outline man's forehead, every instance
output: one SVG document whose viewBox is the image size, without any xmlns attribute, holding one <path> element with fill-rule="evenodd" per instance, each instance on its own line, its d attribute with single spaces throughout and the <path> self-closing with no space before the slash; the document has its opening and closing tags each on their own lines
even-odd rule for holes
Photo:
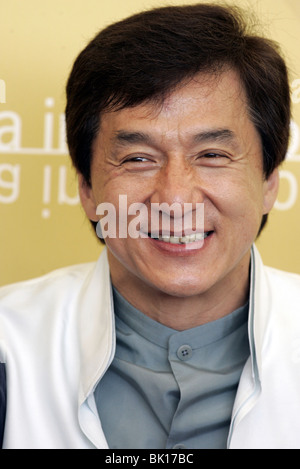
<svg viewBox="0 0 300 469">
<path fill-rule="evenodd" d="M 245 97 L 245 91 L 243 83 L 238 72 L 232 68 L 227 67 L 217 73 L 209 73 L 203 72 L 196 74 L 192 77 L 183 81 L 167 94 L 163 100 L 161 106 L 162 104 L 165 110 L 172 106 L 174 102 L 182 96 L 186 96 L 186 91 L 189 90 L 190 98 L 193 99 L 209 99 L 210 95 L 218 93 L 225 98 L 230 98 L 238 96 Z"/>
<path fill-rule="evenodd" d="M 110 111 L 102 116 L 98 137 L 108 139 L 115 146 L 122 147 L 140 143 L 153 145 L 157 144 L 157 138 L 165 137 L 174 135 L 175 139 L 180 135 L 191 143 L 200 143 L 217 139 L 220 142 L 233 143 L 239 133 L 238 129 L 241 125 L 244 118 L 251 121 L 248 111 L 247 101 L 243 92 L 238 75 L 235 71 L 229 70 L 217 76 L 210 74 L 199 74 L 173 91 L 165 100 L 160 102 L 154 101 L 144 102 L 136 106 L 126 107 L 116 111 Z"/>
<path fill-rule="evenodd" d="M 162 96 L 156 96 L 135 106 L 125 107 L 119 110 L 106 113 L 103 115 L 111 115 L 114 119 L 122 114 L 127 116 L 128 119 L 133 120 L 137 118 L 149 120 L 157 118 L 163 112 L 166 116 L 185 103 L 188 105 L 201 106 L 213 102 L 215 103 L 238 99 L 241 104 L 247 104 L 246 95 L 243 84 L 237 72 L 232 69 L 227 69 L 217 74 L 211 73 L 199 73 L 190 78 L 185 80 L 169 91 Z M 183 113 L 185 108 L 182 108 Z"/>
</svg>

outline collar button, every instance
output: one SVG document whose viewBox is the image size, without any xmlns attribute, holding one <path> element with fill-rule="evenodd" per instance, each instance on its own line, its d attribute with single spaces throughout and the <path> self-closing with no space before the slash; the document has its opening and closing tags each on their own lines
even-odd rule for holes
<svg viewBox="0 0 300 469">
<path fill-rule="evenodd" d="M 179 347 L 177 351 L 177 357 L 182 361 L 186 361 L 190 359 L 192 357 L 193 353 L 192 348 L 188 345 L 183 345 Z"/>
</svg>

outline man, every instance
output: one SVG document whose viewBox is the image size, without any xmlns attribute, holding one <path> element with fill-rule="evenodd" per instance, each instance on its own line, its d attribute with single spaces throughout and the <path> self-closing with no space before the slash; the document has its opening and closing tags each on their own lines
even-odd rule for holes
<svg viewBox="0 0 300 469">
<path fill-rule="evenodd" d="M 104 239 L 106 246 L 97 263 L 62 269 L 42 278 L 3 288 L 0 293 L 1 329 L 6 347 L 6 365 L 8 372 L 8 400 L 4 448 L 299 448 L 300 368 L 298 359 L 300 276 L 264 267 L 253 243 L 264 225 L 278 193 L 278 168 L 286 154 L 289 134 L 290 104 L 286 66 L 273 42 L 249 34 L 237 9 L 205 4 L 193 6 L 160 8 L 136 15 L 106 28 L 89 43 L 76 60 L 67 85 L 67 135 L 71 158 L 78 173 L 81 201 L 87 215 Z M 187 209 L 190 223 L 182 223 L 184 209 L 180 213 L 173 207 Z M 197 225 L 198 207 L 204 207 L 203 224 Z M 162 224 L 168 218 L 168 231 Z"/>
</svg>

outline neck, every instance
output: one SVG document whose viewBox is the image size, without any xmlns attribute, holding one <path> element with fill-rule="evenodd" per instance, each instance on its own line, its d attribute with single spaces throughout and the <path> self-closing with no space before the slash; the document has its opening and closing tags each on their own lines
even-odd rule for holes
<svg viewBox="0 0 300 469">
<path fill-rule="evenodd" d="M 166 326 L 179 331 L 186 330 L 222 318 L 242 306 L 247 302 L 249 293 L 249 271 L 250 257 L 247 257 L 241 268 L 229 275 L 204 293 L 183 297 L 170 295 L 146 284 L 136 277 L 133 279 L 131 274 L 127 271 L 123 273 L 118 272 L 111 268 L 111 276 L 113 285 L 126 300 L 143 313 L 152 319 Z"/>
</svg>

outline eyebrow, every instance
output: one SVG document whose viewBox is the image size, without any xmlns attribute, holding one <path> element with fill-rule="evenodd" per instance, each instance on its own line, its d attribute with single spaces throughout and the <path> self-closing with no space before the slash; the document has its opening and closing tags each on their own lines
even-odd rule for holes
<svg viewBox="0 0 300 469">
<path fill-rule="evenodd" d="M 135 131 L 131 132 L 131 131 L 120 130 L 120 131 L 115 132 L 113 138 L 112 136 L 112 141 L 117 144 L 123 146 L 125 146 L 129 144 L 134 144 L 145 143 L 149 144 L 153 143 L 153 138 L 148 134 L 143 132 Z"/>
<path fill-rule="evenodd" d="M 209 129 L 201 131 L 192 136 L 191 139 L 194 144 L 205 143 L 211 141 L 216 141 L 222 143 L 234 143 L 236 140 L 236 135 L 232 130 L 224 128 L 219 129 Z M 144 144 L 155 145 L 157 140 L 149 134 L 143 132 L 137 131 L 132 131 L 120 130 L 115 132 L 112 138 L 113 143 L 117 144 L 119 146 L 126 146 L 132 144 Z"/>
<path fill-rule="evenodd" d="M 204 143 L 208 141 L 212 141 L 213 140 L 221 142 L 231 142 L 235 140 L 236 139 L 235 134 L 234 132 L 229 129 L 213 129 L 211 130 L 205 130 L 198 133 L 194 135 L 193 140 L 196 143 Z"/>
</svg>

